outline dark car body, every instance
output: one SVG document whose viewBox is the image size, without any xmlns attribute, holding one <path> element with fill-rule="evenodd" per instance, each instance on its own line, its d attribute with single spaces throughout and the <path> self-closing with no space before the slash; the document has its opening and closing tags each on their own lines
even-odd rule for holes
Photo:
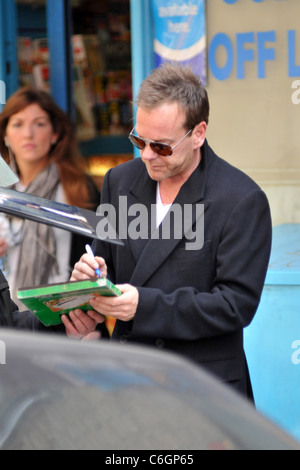
<svg viewBox="0 0 300 470">
<path fill-rule="evenodd" d="M 82 342 L 52 335 L 23 333 L 7 330 L 0 330 L 1 355 L 0 366 L 0 449 L 15 450 L 70 450 L 102 450 L 203 450 L 207 449 L 250 450 L 289 449 L 300 450 L 300 445 L 257 412 L 252 405 L 195 365 L 174 355 L 162 353 L 145 348 L 119 345 L 104 341 Z"/>
</svg>

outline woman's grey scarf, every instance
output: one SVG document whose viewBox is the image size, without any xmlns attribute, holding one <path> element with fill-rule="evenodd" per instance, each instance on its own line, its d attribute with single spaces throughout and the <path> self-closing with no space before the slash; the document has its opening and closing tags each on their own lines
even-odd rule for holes
<svg viewBox="0 0 300 470">
<path fill-rule="evenodd" d="M 20 248 L 20 253 L 15 281 L 14 283 L 17 289 L 24 287 L 38 286 L 48 283 L 49 276 L 54 272 L 58 272 L 58 268 L 56 256 L 56 243 L 53 228 L 50 226 L 28 220 L 23 221 Z M 39 173 L 34 180 L 25 188 L 24 192 L 54 201 L 59 183 L 59 176 L 56 164 L 52 164 Z M 13 298 L 17 293 L 12 293 Z M 14 185 L 11 189 L 17 189 Z"/>
</svg>

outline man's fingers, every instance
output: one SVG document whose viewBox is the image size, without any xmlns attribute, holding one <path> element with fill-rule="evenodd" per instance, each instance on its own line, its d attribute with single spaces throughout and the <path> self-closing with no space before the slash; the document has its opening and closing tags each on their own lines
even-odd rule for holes
<svg viewBox="0 0 300 470">
<path fill-rule="evenodd" d="M 62 315 L 61 318 L 63 323 L 65 327 L 67 336 L 71 338 L 81 338 L 82 336 L 76 329 L 72 323 L 69 319 L 67 315 Z"/>
<path fill-rule="evenodd" d="M 90 279 L 95 277 L 95 269 L 89 265 L 86 261 L 90 259 L 89 255 L 83 255 L 80 260 L 80 261 L 75 264 L 72 274 L 71 280 L 81 280 Z"/>
<path fill-rule="evenodd" d="M 84 334 L 87 330 L 90 331 L 94 330 L 96 326 L 96 322 L 89 316 L 85 313 L 80 310 L 75 310 L 71 312 L 70 311 L 69 315 L 72 321 L 76 328 L 80 333 Z"/>
<path fill-rule="evenodd" d="M 101 272 L 101 276 L 107 276 L 107 269 L 106 264 L 104 259 L 100 257 L 93 258 L 90 254 L 84 254 L 80 259 L 75 265 L 72 273 L 71 280 L 74 281 L 79 280 L 92 279 L 96 277 L 95 270 L 99 268 Z"/>
<path fill-rule="evenodd" d="M 97 321 L 96 321 L 90 316 L 80 310 L 75 310 L 70 312 L 69 313 L 69 318 L 65 315 L 62 316 L 62 320 L 65 326 L 67 335 L 71 337 L 78 338 L 85 336 L 94 331 L 97 325 Z"/>
<path fill-rule="evenodd" d="M 103 324 L 101 323 L 105 322 L 105 316 L 93 310 L 91 310 L 87 312 L 87 315 L 91 318 L 98 324 Z"/>
</svg>

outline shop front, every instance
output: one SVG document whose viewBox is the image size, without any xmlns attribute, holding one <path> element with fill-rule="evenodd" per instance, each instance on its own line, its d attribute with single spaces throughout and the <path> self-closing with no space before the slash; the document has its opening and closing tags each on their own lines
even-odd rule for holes
<svg viewBox="0 0 300 470">
<path fill-rule="evenodd" d="M 1 103 L 21 86 L 32 85 L 50 92 L 60 107 L 68 113 L 76 125 L 76 130 L 82 153 L 89 159 L 91 171 L 96 177 L 102 178 L 108 168 L 133 157 L 132 146 L 128 139 L 132 118 L 132 75 L 130 13 L 130 0 L 4 0 L 1 4 L 3 13 L 1 17 L 5 27 L 1 28 L 2 33 L 0 54 L 1 60 L 0 67 L 3 99 Z"/>
</svg>

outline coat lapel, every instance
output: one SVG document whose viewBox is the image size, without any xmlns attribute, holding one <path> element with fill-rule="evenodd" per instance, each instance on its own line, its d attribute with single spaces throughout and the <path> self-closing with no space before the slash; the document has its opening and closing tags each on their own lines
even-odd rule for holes
<svg viewBox="0 0 300 470">
<path fill-rule="evenodd" d="M 155 218 L 156 188 L 156 182 L 150 179 L 144 166 L 143 171 L 142 171 L 129 190 L 127 200 L 127 213 L 125 216 L 125 210 L 123 217 L 126 217 L 125 226 L 126 224 L 128 242 L 131 250 L 136 262 L 138 262 L 143 251 L 151 238 L 151 229 L 153 222 L 150 218 Z M 141 236 L 136 236 L 139 232 Z"/>
</svg>

